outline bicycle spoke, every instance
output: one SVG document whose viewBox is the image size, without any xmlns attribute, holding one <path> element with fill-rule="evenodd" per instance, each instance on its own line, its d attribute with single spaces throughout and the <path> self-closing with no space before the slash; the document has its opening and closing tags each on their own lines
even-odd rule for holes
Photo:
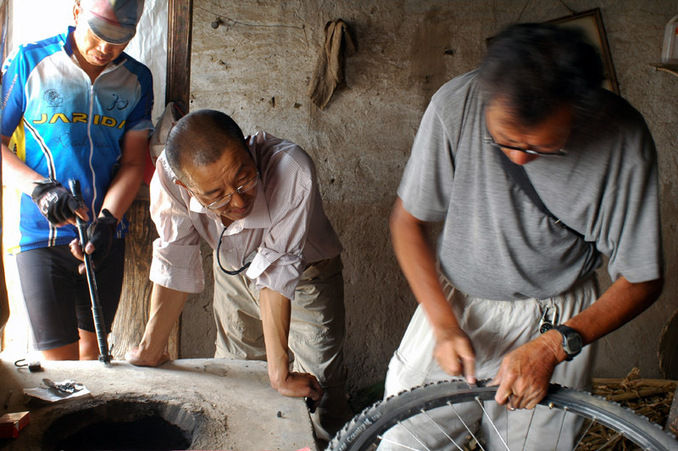
<svg viewBox="0 0 678 451">
<path fill-rule="evenodd" d="M 422 408 L 421 413 L 425 415 L 450 442 L 460 451 L 464 450 L 457 444 L 455 440 L 451 438 L 437 422 L 424 410 Z"/>
<path fill-rule="evenodd" d="M 616 435 L 615 435 L 599 448 L 595 451 L 598 451 L 610 449 L 609 446 L 613 443 L 617 441 L 622 437 L 622 433 L 616 433 Z"/>
<path fill-rule="evenodd" d="M 510 449 L 506 443 L 504 439 L 499 432 L 495 424 L 492 420 L 490 416 L 484 407 L 483 404 L 479 398 L 480 397 L 475 397 L 476 402 L 478 403 L 483 412 L 483 414 L 488 420 L 490 424 L 494 430 L 504 446 L 505 446 L 506 450 L 510 451 Z"/>
<path fill-rule="evenodd" d="M 530 419 L 527 428 L 526 427 L 525 438 L 524 436 L 522 451 L 525 451 L 525 446 L 526 448 L 527 441 L 529 434 L 536 409 L 536 406 L 533 410 L 532 408 Z M 508 440 L 508 431 L 507 433 L 507 442 Z"/>
<path fill-rule="evenodd" d="M 557 451 L 560 440 L 564 425 L 565 422 L 565 418 L 569 409 L 565 408 L 563 410 L 563 414 L 561 417 L 561 421 L 557 437 L 556 442 L 554 449 L 554 451 Z M 549 409 L 553 409 L 553 405 L 552 403 L 548 405 Z"/>
<path fill-rule="evenodd" d="M 402 422 L 398 421 L 397 424 L 401 427 L 415 440 L 422 446 L 423 446 L 426 451 L 430 451 L 428 447 L 411 431 L 406 427 L 404 426 Z"/>
<path fill-rule="evenodd" d="M 448 402 L 447 401 L 447 405 L 449 405 L 453 410 L 455 414 L 467 431 L 475 441 L 481 449 L 482 451 L 486 451 L 471 429 L 470 429 L 459 414 L 457 410 L 452 403 Z"/>
<path fill-rule="evenodd" d="M 377 436 L 377 438 L 383 442 L 398 446 L 402 448 L 407 449 L 413 451 L 421 451 L 416 448 L 413 448 L 403 444 L 386 438 L 381 435 Z"/>
<path fill-rule="evenodd" d="M 572 450 L 576 450 L 579 445 L 580 445 L 582 441 L 586 436 L 591 428 L 597 421 L 595 417 L 591 419 L 590 418 L 588 426 L 580 435 L 578 440 Z"/>
</svg>

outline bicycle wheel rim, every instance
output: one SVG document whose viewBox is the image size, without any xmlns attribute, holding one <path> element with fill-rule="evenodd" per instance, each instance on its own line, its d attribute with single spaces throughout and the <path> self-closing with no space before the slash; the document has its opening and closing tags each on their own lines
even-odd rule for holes
<svg viewBox="0 0 678 451">
<path fill-rule="evenodd" d="M 401 421 L 418 414 L 423 410 L 428 410 L 443 406 L 449 402 L 453 404 L 474 401 L 489 401 L 494 399 L 497 387 L 486 387 L 487 381 L 479 382 L 478 387 L 469 387 L 465 382 L 455 381 L 446 381 L 415 388 L 374 404 L 366 409 L 345 426 L 329 444 L 327 450 L 365 450 L 377 443 L 378 437 Z M 625 408 L 585 392 L 552 384 L 546 397 L 539 404 L 552 409 L 558 409 L 593 421 L 620 433 L 643 449 L 661 451 L 678 450 L 678 442 L 657 425 Z"/>
</svg>

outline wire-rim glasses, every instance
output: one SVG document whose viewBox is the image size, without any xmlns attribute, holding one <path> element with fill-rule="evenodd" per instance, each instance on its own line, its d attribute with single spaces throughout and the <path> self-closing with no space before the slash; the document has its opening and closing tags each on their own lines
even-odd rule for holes
<svg viewBox="0 0 678 451">
<path fill-rule="evenodd" d="M 235 194 L 242 195 L 242 194 L 250 191 L 257 186 L 259 179 L 259 174 L 258 170 L 255 176 L 245 181 L 242 185 L 237 188 L 235 192 L 225 195 L 219 199 L 214 201 L 207 205 L 205 205 L 201 202 L 204 207 L 209 210 L 216 211 L 220 210 L 226 206 L 231 202 L 232 198 Z"/>
<path fill-rule="evenodd" d="M 491 145 L 499 150 L 503 149 L 507 149 L 521 152 L 532 155 L 552 157 L 553 156 L 560 157 L 568 155 L 566 149 L 562 148 L 555 151 L 548 152 L 538 151 L 530 148 L 524 149 L 517 147 L 509 145 L 496 143 L 493 138 L 488 132 L 484 137 L 484 142 Z"/>
</svg>

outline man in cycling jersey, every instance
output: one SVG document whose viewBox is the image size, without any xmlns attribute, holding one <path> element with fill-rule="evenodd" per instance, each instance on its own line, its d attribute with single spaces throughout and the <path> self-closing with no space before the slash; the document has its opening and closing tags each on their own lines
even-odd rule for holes
<svg viewBox="0 0 678 451">
<path fill-rule="evenodd" d="M 90 243 L 86 251 L 93 254 L 106 332 L 110 330 L 116 312 L 122 285 L 124 261 L 124 237 L 127 227 L 124 215 L 134 199 L 142 180 L 149 133 L 152 129 L 151 114 L 153 102 L 152 79 L 149 69 L 122 52 L 134 35 L 144 4 L 143 0 L 77 0 L 73 8 L 75 25 L 62 34 L 41 41 L 20 46 L 6 61 L 2 70 L 2 153 L 3 181 L 6 187 L 3 223 L 5 248 L 16 257 L 20 281 L 36 346 L 47 360 L 96 359 L 99 353 L 86 277 L 78 273 L 80 261 L 70 254 L 69 244 L 78 238 L 74 215 L 95 219 L 89 227 Z M 79 180 L 85 207 L 80 207 L 68 190 L 70 179 Z"/>
</svg>

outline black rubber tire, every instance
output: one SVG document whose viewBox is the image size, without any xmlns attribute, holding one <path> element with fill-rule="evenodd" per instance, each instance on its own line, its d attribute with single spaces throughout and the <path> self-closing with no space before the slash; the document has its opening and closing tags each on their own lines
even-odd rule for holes
<svg viewBox="0 0 678 451">
<path fill-rule="evenodd" d="M 445 381 L 412 389 L 373 404 L 351 420 L 330 442 L 327 449 L 334 451 L 353 451 L 366 450 L 377 442 L 377 436 L 383 433 L 397 423 L 426 410 L 442 406 L 449 402 L 454 404 L 472 401 L 477 398 L 482 401 L 493 400 L 497 387 L 486 387 L 487 381 L 480 382 L 477 387 L 470 387 L 463 381 Z M 588 419 L 594 419 L 599 423 L 622 434 L 642 449 L 654 451 L 678 451 L 678 441 L 646 418 L 616 404 L 585 392 L 552 384 L 547 395 L 539 404 L 573 413 Z"/>
</svg>

